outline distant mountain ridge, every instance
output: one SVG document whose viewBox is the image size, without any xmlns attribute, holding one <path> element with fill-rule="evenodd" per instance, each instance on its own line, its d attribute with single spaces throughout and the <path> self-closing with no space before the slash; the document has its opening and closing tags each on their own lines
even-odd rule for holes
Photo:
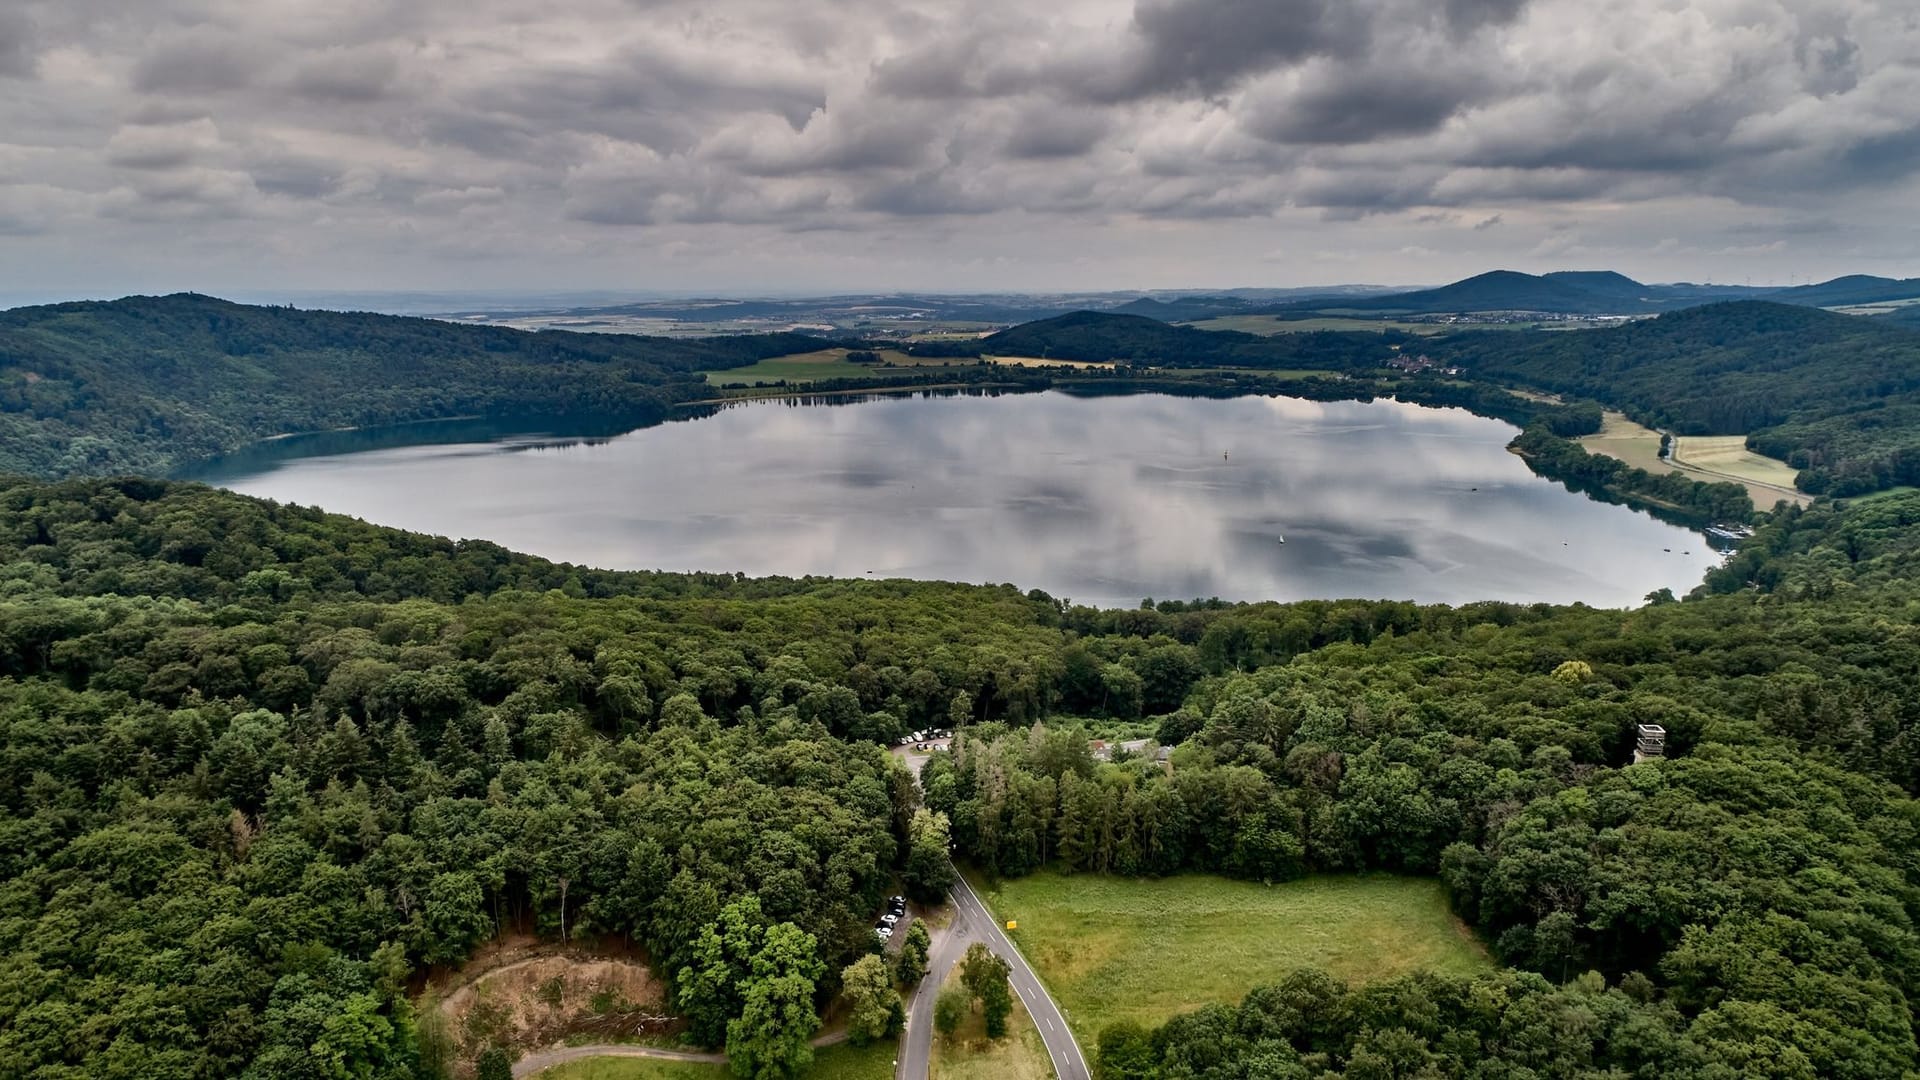
<svg viewBox="0 0 1920 1080">
<path fill-rule="evenodd" d="M 1434 288 L 1334 300 L 1305 299 L 1262 309 L 1259 313 L 1302 316 L 1321 313 L 1362 313 L 1370 315 L 1437 315 L 1509 312 L 1536 312 L 1560 315 L 1648 315 L 1730 300 L 1759 299 L 1804 306 L 1835 307 L 1920 298 L 1920 278 L 1898 279 L 1853 274 L 1819 284 L 1786 288 L 1679 283 L 1646 284 L 1612 270 L 1558 271 L 1537 275 L 1507 270 L 1494 270 Z"/>
<path fill-rule="evenodd" d="M 1463 314 L 1493 312 L 1537 312 L 1570 315 L 1634 315 L 1649 314 L 1730 298 L 1757 295 L 1759 291 L 1740 288 L 1690 285 L 1648 285 L 1613 271 L 1561 271 L 1540 275 L 1496 269 L 1436 288 L 1337 301 L 1331 304 L 1308 300 L 1279 306 L 1272 313 L 1347 312 L 1414 315 Z"/>
<path fill-rule="evenodd" d="M 1824 307 L 1857 305 L 1920 298 L 1920 278 L 1897 279 L 1867 275 L 1849 275 L 1825 282 L 1779 290 L 1769 293 L 1767 298 L 1774 301 Z"/>
</svg>

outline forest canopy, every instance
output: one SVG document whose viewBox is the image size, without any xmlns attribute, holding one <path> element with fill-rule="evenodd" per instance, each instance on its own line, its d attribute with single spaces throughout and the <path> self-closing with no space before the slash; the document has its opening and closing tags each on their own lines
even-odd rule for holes
<svg viewBox="0 0 1920 1080">
<path fill-rule="evenodd" d="M 406 999 L 407 971 L 456 962 L 504 926 L 633 941 L 664 975 L 705 970 L 701 942 L 745 896 L 796 969 L 818 973 L 816 1007 L 871 942 L 870 915 L 906 866 L 917 788 L 880 745 L 916 727 L 953 719 L 966 734 L 924 783 L 964 855 L 988 872 L 1223 873 L 1257 880 L 1375 868 L 1436 874 L 1511 973 L 1470 983 L 1424 980 L 1359 990 L 1281 979 L 1277 995 L 1113 1038 L 1144 1076 L 1238 1075 L 1257 1058 L 1370 1077 L 1377 1057 L 1431 1064 L 1483 1059 L 1569 1076 L 1561 1061 L 1661 1075 L 1750 1076 L 1758 1044 L 1779 1075 L 1893 1077 L 1913 1068 L 1920 769 L 1911 537 L 1920 495 L 1783 513 L 1695 599 L 1624 612 L 1519 604 L 1165 602 L 1135 610 L 1093 610 L 1005 587 L 596 572 L 173 482 L 11 482 L 0 488 L 0 986 L 0 1074 L 304 1077 L 316 1044 L 370 1076 L 416 1076 L 432 1047 Z M 1093 760 L 1084 724 L 1149 724 L 1173 759 Z M 1673 760 L 1624 768 L 1635 723 L 1665 725 Z M 1541 1018 L 1572 1011 L 1608 1017 L 1576 1036 Z"/>
<path fill-rule="evenodd" d="M 1101 611 L 1006 586 L 597 571 L 160 479 L 0 480 L 0 1076 L 429 1077 L 442 1044 L 407 996 L 423 971 L 459 964 L 504 929 L 632 945 L 670 985 L 693 1037 L 789 1070 L 846 971 L 872 975 L 871 914 L 892 890 L 936 894 L 944 840 L 983 873 L 1222 874 L 1258 881 L 1370 869 L 1433 875 L 1506 971 L 1355 987 L 1283 971 L 1241 1003 L 1100 1034 L 1102 1074 L 1117 1077 L 1470 1076 L 1907 1077 L 1920 1068 L 1913 1004 L 1920 980 L 1920 700 L 1920 492 L 1780 508 L 1684 601 L 1662 593 L 1635 611 L 1488 602 L 1455 607 L 1360 599 L 1239 605 L 1198 598 Z M 695 374 L 820 343 L 792 335 L 688 342 L 510 332 L 408 319 L 253 308 L 177 296 L 0 315 L 0 465 L 24 472 L 160 471 L 287 428 L 605 405 L 645 421 L 705 391 Z M 1652 410 L 1673 427 L 1760 424 L 1752 439 L 1844 433 L 1848 458 L 1807 459 L 1842 491 L 1901 479 L 1909 331 L 1724 305 L 1591 334 L 1476 336 L 1460 357 L 1476 379 L 1371 375 L 1383 337 L 1342 335 L 1305 377 L 1278 351 L 1192 391 L 1366 395 L 1468 407 L 1527 427 L 1515 446 L 1540 470 L 1701 520 L 1752 514 L 1743 491 L 1617 468 L 1565 441 L 1598 423 L 1595 404 L 1509 395 L 1501 381 Z M 1029 340 L 1201 366 L 1263 340 L 1069 317 Z M 884 745 L 936 724 L 962 732 L 917 783 Z M 1161 388 L 1163 375 L 1129 364 L 1075 383 L 1082 393 Z M 1169 751 L 1095 758 L 1089 739 L 1121 728 Z M 1638 724 L 1665 728 L 1669 758 L 1629 765 Z M 1712 391 L 1690 397 L 1665 383 L 1684 359 Z M 749 1017 L 782 1017 L 775 1040 Z"/>
<path fill-rule="evenodd" d="M 414 318 L 240 305 L 195 294 L 12 309 L 0 313 L 0 471 L 38 476 L 162 474 L 270 436 L 337 428 L 478 415 L 552 416 L 600 413 L 648 424 L 664 417 L 669 405 L 706 395 L 697 372 L 749 364 L 766 357 L 820 348 L 825 342 L 793 333 L 681 341 L 637 336 L 526 332 Z"/>
</svg>

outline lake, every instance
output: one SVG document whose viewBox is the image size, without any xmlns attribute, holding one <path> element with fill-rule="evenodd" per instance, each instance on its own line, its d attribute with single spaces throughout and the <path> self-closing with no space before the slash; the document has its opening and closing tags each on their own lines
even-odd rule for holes
<svg viewBox="0 0 1920 1080">
<path fill-rule="evenodd" d="M 1597 502 L 1535 475 L 1505 447 L 1516 429 L 1466 412 L 1383 401 L 1321 403 L 1283 397 L 1194 398 L 1155 394 L 1093 398 L 1045 394 L 879 396 L 833 405 L 767 400 L 596 441 L 455 433 L 462 441 L 333 452 L 340 442 L 282 440 L 275 460 L 243 456 L 201 476 L 238 492 L 359 516 L 386 525 L 461 538 L 481 538 L 552 559 L 600 567 L 1009 582 L 1083 603 L 1133 607 L 1142 599 L 1389 598 L 1451 603 L 1493 599 L 1631 606 L 1662 586 L 1684 594 L 1720 559 L 1699 535 L 1627 508 Z"/>
</svg>

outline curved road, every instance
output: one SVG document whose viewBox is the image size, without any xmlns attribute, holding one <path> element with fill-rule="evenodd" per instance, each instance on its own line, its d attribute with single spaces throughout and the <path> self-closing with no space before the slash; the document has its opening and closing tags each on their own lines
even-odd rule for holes
<svg viewBox="0 0 1920 1080">
<path fill-rule="evenodd" d="M 934 1003 L 942 983 L 972 943 L 981 942 L 1011 965 L 1010 984 L 1025 1006 L 1048 1051 L 1056 1080 L 1091 1080 L 1090 1068 L 1058 1007 L 1032 969 L 957 869 L 955 873 L 952 924 L 942 933 L 931 955 L 928 972 L 911 1001 L 905 1043 L 896 1072 L 897 1080 L 927 1080 L 932 1045 Z"/>
</svg>

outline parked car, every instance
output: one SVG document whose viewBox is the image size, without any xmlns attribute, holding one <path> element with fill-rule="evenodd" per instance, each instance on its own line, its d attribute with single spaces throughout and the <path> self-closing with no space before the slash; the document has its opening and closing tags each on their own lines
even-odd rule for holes
<svg viewBox="0 0 1920 1080">
<path fill-rule="evenodd" d="M 892 928 L 887 926 L 883 926 L 875 929 L 875 934 L 883 941 L 890 939 L 894 932 Z"/>
</svg>

